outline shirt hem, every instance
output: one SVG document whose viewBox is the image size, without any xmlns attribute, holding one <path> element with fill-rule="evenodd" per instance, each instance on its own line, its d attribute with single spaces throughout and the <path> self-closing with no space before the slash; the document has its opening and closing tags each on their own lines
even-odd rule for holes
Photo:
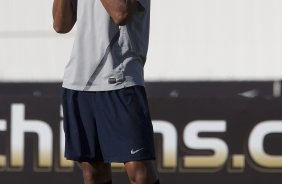
<svg viewBox="0 0 282 184">
<path fill-rule="evenodd" d="M 145 86 L 144 83 L 130 82 L 125 82 L 127 83 L 122 83 L 118 85 L 105 87 L 106 86 L 94 86 L 94 85 L 89 88 L 90 89 L 84 90 L 85 86 L 80 86 L 74 85 L 63 83 L 62 86 L 63 88 L 79 91 L 109 91 L 116 90 L 128 87 L 140 85 L 138 86 Z"/>
</svg>

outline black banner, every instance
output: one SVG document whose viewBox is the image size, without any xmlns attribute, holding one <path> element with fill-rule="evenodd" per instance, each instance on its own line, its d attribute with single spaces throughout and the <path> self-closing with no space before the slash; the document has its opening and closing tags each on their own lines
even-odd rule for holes
<svg viewBox="0 0 282 184">
<path fill-rule="evenodd" d="M 154 129 L 157 152 L 157 166 L 162 184 L 185 184 L 189 183 L 208 184 L 212 183 L 225 184 L 251 183 L 262 184 L 269 183 L 273 184 L 280 183 L 282 178 L 282 98 L 273 96 L 276 83 L 270 82 L 201 82 L 189 83 L 183 82 L 179 83 L 146 83 Z M 56 83 L 24 84 L 13 84 L 0 84 L 0 182 L 4 184 L 17 184 L 22 182 L 32 184 L 62 183 L 69 184 L 83 183 L 79 167 L 75 163 L 66 161 L 63 157 L 64 138 L 62 128 L 62 117 L 60 101 L 60 84 Z M 128 183 L 127 177 L 120 164 L 113 164 L 113 183 Z"/>
</svg>

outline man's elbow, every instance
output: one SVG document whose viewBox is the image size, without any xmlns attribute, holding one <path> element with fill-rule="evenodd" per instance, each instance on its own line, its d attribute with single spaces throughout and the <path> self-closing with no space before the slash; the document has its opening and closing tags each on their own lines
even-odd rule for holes
<svg viewBox="0 0 282 184">
<path fill-rule="evenodd" d="M 53 28 L 57 33 L 64 34 L 70 32 L 71 29 L 67 29 L 66 27 L 54 24 L 53 23 Z"/>
<path fill-rule="evenodd" d="M 59 23 L 55 21 L 53 23 L 53 29 L 58 33 L 63 34 L 67 33 L 71 31 L 74 24 L 70 24 L 69 22 L 69 24 L 65 24 L 60 22 Z"/>
</svg>

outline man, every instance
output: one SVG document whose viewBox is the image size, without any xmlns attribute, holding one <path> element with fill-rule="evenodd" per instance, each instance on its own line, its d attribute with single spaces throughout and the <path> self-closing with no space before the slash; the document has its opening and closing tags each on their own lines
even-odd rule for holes
<svg viewBox="0 0 282 184">
<path fill-rule="evenodd" d="M 65 158 L 80 162 L 85 184 L 102 184 L 111 183 L 111 162 L 123 162 L 131 184 L 155 184 L 159 183 L 153 164 L 155 156 L 152 126 L 144 86 L 143 68 L 145 63 L 148 46 L 150 10 L 150 0 L 78 0 L 54 0 L 53 9 L 54 29 L 59 33 L 68 33 L 77 21 L 77 28 L 75 40 L 70 60 L 65 69 L 62 94 L 62 99 L 64 114 L 64 127 L 66 139 L 65 150 Z"/>
</svg>

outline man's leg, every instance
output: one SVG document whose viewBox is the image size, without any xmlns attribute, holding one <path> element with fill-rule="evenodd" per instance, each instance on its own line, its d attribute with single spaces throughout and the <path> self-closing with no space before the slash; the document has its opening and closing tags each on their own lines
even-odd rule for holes
<svg viewBox="0 0 282 184">
<path fill-rule="evenodd" d="M 128 176 L 131 183 L 132 184 L 158 184 L 158 177 L 154 166 L 154 162 L 150 160 L 145 160 L 147 161 L 136 161 L 126 162 L 125 165 L 126 171 Z"/>
<path fill-rule="evenodd" d="M 81 162 L 80 164 L 82 171 L 84 180 L 84 184 L 111 184 L 111 168 L 110 164 L 101 162 L 90 163 L 88 162 Z"/>
</svg>

